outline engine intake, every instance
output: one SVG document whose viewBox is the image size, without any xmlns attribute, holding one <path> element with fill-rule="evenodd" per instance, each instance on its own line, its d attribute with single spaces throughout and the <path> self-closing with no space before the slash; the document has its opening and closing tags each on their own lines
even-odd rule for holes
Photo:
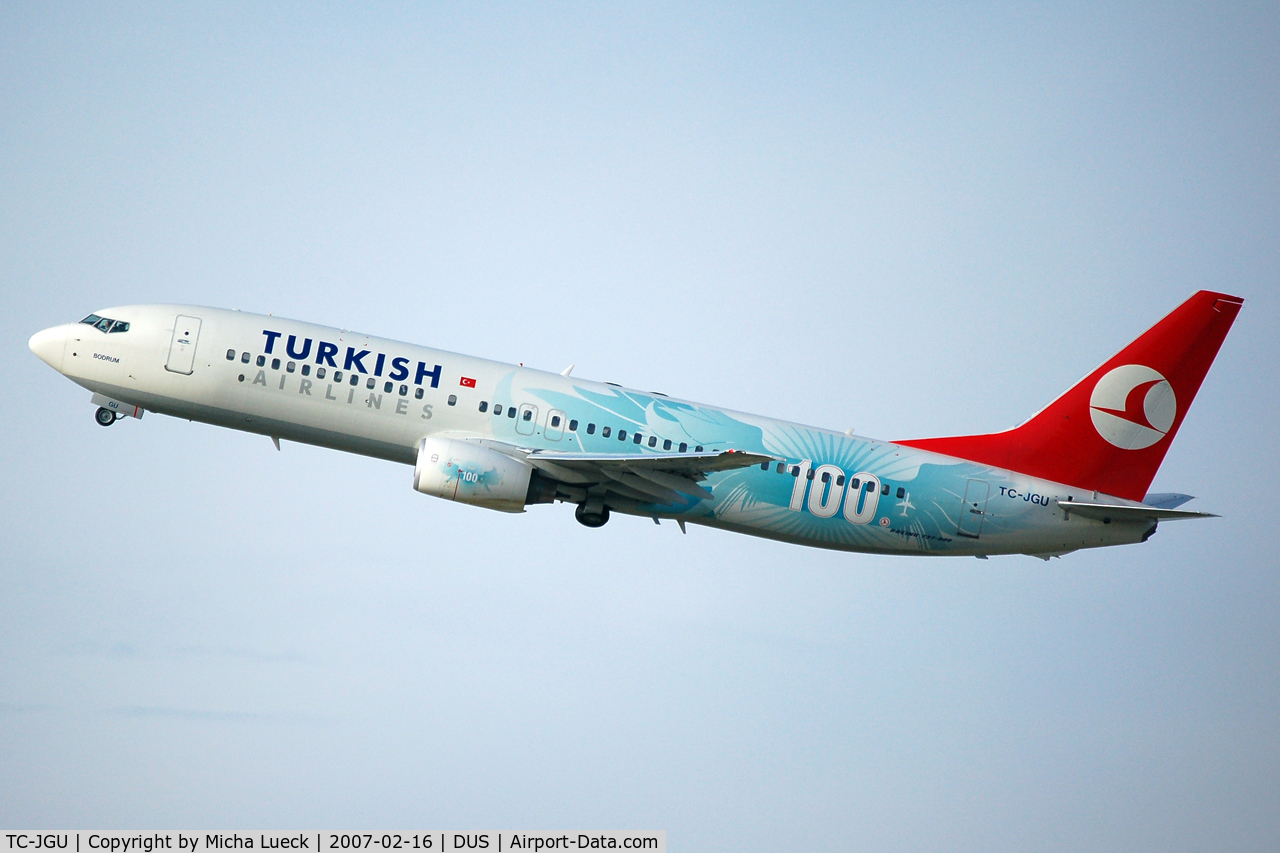
<svg viewBox="0 0 1280 853">
<path fill-rule="evenodd" d="M 528 463 L 471 442 L 454 439 L 429 437 L 419 441 L 414 476 L 414 488 L 419 492 L 446 499 L 496 510 L 515 513 L 522 512 L 529 499 L 534 470 Z"/>
</svg>

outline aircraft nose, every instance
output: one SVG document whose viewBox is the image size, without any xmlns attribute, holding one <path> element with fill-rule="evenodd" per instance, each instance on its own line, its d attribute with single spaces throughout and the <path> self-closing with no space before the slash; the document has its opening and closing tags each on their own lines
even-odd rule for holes
<svg viewBox="0 0 1280 853">
<path fill-rule="evenodd" d="M 38 357 L 61 373 L 67 334 L 66 326 L 56 326 L 38 332 L 29 339 L 29 347 Z"/>
</svg>

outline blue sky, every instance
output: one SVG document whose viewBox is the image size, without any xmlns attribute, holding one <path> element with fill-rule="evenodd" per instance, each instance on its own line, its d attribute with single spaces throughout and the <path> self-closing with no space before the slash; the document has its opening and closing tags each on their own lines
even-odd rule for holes
<svg viewBox="0 0 1280 853">
<path fill-rule="evenodd" d="M 1280 15 L 1272 4 L 916 5 L 190 5 L 103 7 L 25 3 L 0 10 L 0 295 L 11 408 L 0 433 L 7 488 L 0 499 L 0 825 L 54 827 L 667 829 L 671 849 L 1262 850 L 1280 833 L 1280 591 L 1272 542 L 1280 354 L 1276 275 L 1280 234 Z M 31 333 L 112 305 L 169 300 L 268 312 L 585 376 L 886 439 L 992 430 L 1020 422 L 1201 287 L 1248 300 L 1152 488 L 1191 493 L 1221 520 L 1164 525 L 1148 544 L 1042 562 L 1028 558 L 953 561 L 837 554 L 624 517 L 587 531 L 561 506 L 512 517 L 416 495 L 408 468 L 159 417 L 98 429 L 85 393 L 26 350 Z"/>
</svg>

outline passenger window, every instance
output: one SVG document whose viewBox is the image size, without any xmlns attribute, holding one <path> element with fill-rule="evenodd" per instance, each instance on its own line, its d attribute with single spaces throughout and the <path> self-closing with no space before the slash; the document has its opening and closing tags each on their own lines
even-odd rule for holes
<svg viewBox="0 0 1280 853">
<path fill-rule="evenodd" d="M 286 372 L 291 373 L 295 373 L 296 363 L 292 361 L 288 361 L 286 365 Z"/>
<path fill-rule="evenodd" d="M 495 404 L 493 410 L 494 417 L 503 415 L 503 406 L 500 404 Z"/>
<path fill-rule="evenodd" d="M 793 477 L 798 478 L 800 470 L 800 466 L 796 465 L 791 468 L 790 472 Z"/>
<path fill-rule="evenodd" d="M 761 470 L 767 471 L 769 467 L 769 463 L 767 462 L 763 462 L 765 463 L 761 463 Z"/>
<path fill-rule="evenodd" d="M 657 440 L 655 436 L 650 436 L 648 442 L 648 446 L 652 448 L 656 446 Z"/>
<path fill-rule="evenodd" d="M 384 393 L 389 394 L 393 392 L 394 388 L 394 383 L 387 381 L 384 386 Z"/>
<path fill-rule="evenodd" d="M 551 427 L 557 427 L 560 425 L 561 419 L 559 415 L 554 415 L 551 419 Z"/>
<path fill-rule="evenodd" d="M 326 375 L 326 368 L 322 366 L 321 367 L 317 367 L 316 374 L 317 379 L 324 379 Z"/>
<path fill-rule="evenodd" d="M 634 444 L 639 445 L 641 444 L 643 437 L 641 433 L 638 432 L 634 434 L 633 441 Z"/>
<path fill-rule="evenodd" d="M 896 498 L 901 499 L 905 497 L 905 487 L 898 487 L 896 491 Z"/>
<path fill-rule="evenodd" d="M 678 452 L 683 453 L 687 453 L 688 446 L 686 442 L 681 442 L 678 448 Z"/>
<path fill-rule="evenodd" d="M 259 367 L 264 367 L 266 363 L 266 359 L 264 355 L 259 355 L 256 360 L 256 365 Z"/>
<path fill-rule="evenodd" d="M 806 473 L 806 479 L 812 481 L 815 477 L 815 472 L 811 467 Z"/>
<path fill-rule="evenodd" d="M 778 462 L 776 466 L 776 473 L 785 473 L 786 469 L 786 464 L 783 462 Z"/>
<path fill-rule="evenodd" d="M 593 423 L 589 423 L 586 430 L 588 435 L 592 435 L 595 433 L 596 425 Z"/>
<path fill-rule="evenodd" d="M 457 401 L 457 395 L 450 394 L 447 400 L 447 404 L 450 406 L 455 406 Z"/>
<path fill-rule="evenodd" d="M 271 365 L 271 369 L 276 370 L 280 370 L 281 360 L 278 358 L 273 358 Z"/>
<path fill-rule="evenodd" d="M 343 380 L 343 373 L 339 370 L 335 370 L 333 376 L 333 381 L 340 384 Z"/>
<path fill-rule="evenodd" d="M 831 477 L 829 472 L 823 472 L 821 479 L 821 482 L 826 483 L 830 482 Z"/>
<path fill-rule="evenodd" d="M 399 395 L 403 397 L 408 395 L 408 385 L 401 385 L 399 388 Z"/>
<path fill-rule="evenodd" d="M 695 447 L 695 452 L 700 453 L 702 453 L 704 449 L 703 446 L 699 445 Z"/>
<path fill-rule="evenodd" d="M 367 390 L 373 390 L 376 384 L 376 380 L 372 377 L 367 380 L 366 385 Z"/>
<path fill-rule="evenodd" d="M 888 496 L 890 492 L 890 486 L 887 484 L 883 484 L 881 492 L 882 496 Z"/>
<path fill-rule="evenodd" d="M 241 356 L 241 362 L 245 364 L 249 363 L 251 359 L 251 355 L 248 351 L 244 351 Z"/>
<path fill-rule="evenodd" d="M 510 419 L 515 419 L 517 412 L 517 408 L 513 405 L 507 407 L 507 417 Z"/>
<path fill-rule="evenodd" d="M 424 393 L 424 389 L 420 387 L 415 390 L 415 399 L 423 399 Z"/>
<path fill-rule="evenodd" d="M 304 377 L 310 375 L 310 365 L 304 364 L 301 369 L 301 373 Z"/>
<path fill-rule="evenodd" d="M 226 355 L 226 359 L 229 361 L 235 361 L 236 351 L 233 349 L 228 349 Z"/>
<path fill-rule="evenodd" d="M 845 476 L 842 474 L 837 476 L 836 481 L 836 487 L 843 487 L 845 482 Z"/>
<path fill-rule="evenodd" d="M 611 435 L 611 427 L 607 426 L 603 426 L 601 434 L 603 438 L 609 438 Z"/>
<path fill-rule="evenodd" d="M 627 432 L 624 428 L 618 431 L 618 441 L 625 441 L 627 436 Z"/>
<path fill-rule="evenodd" d="M 533 412 L 532 410 L 527 410 L 523 413 L 522 420 L 527 422 L 531 420 Z"/>
<path fill-rule="evenodd" d="M 668 451 L 672 449 L 672 440 L 664 440 L 663 449 Z"/>
<path fill-rule="evenodd" d="M 359 385 L 360 378 L 358 374 L 352 373 L 350 376 L 350 380 L 349 384 L 354 387 Z"/>
<path fill-rule="evenodd" d="M 478 408 L 479 412 L 484 413 L 488 411 L 488 405 L 487 401 L 480 401 Z"/>
<path fill-rule="evenodd" d="M 569 421 L 568 429 L 572 432 L 576 432 L 578 428 L 578 422 L 575 418 Z"/>
<path fill-rule="evenodd" d="M 860 487 L 860 480 L 857 478 L 853 478 L 850 483 L 850 490 L 857 491 Z"/>
</svg>

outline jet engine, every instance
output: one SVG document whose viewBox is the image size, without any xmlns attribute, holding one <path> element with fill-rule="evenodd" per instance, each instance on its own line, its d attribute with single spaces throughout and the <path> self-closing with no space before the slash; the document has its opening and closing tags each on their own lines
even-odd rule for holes
<svg viewBox="0 0 1280 853">
<path fill-rule="evenodd" d="M 506 512 L 521 513 L 527 503 L 547 501 L 548 497 L 542 496 L 541 481 L 527 462 L 472 442 L 455 439 L 428 437 L 419 441 L 414 476 L 414 488 L 419 492 L 446 499 Z M 555 498 L 552 488 L 550 498 Z"/>
</svg>

